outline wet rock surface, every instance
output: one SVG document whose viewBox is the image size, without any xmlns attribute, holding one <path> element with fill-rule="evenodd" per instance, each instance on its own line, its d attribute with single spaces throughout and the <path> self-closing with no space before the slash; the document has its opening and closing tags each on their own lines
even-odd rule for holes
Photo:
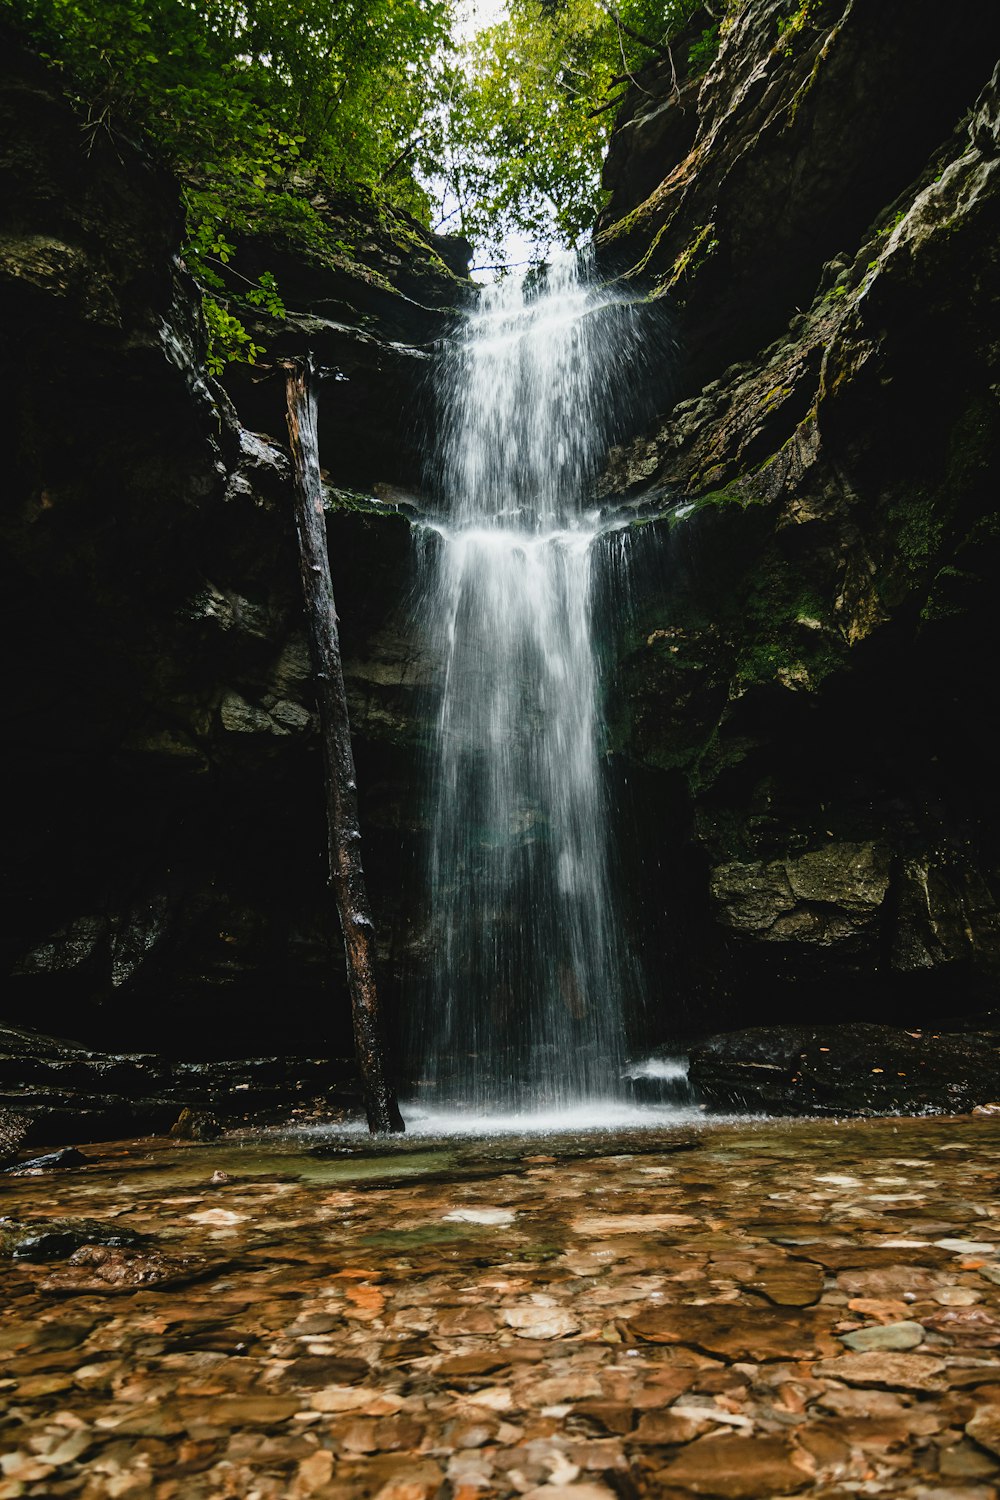
<svg viewBox="0 0 1000 1500">
<path fill-rule="evenodd" d="M 894 41 L 890 13 L 835 1 L 798 10 L 759 0 L 726 24 L 718 58 L 697 86 L 630 96 L 611 161 L 616 221 L 597 237 L 607 264 L 652 293 L 676 342 L 675 377 L 658 391 L 662 418 L 612 455 L 600 487 L 604 502 L 633 504 L 637 524 L 607 552 L 636 608 L 619 641 L 619 670 L 610 700 L 612 739 L 639 807 L 627 885 L 641 894 L 630 920 L 653 952 L 651 990 L 694 1033 L 705 1024 L 796 1023 L 806 1003 L 834 1021 L 876 1019 L 910 1026 L 993 1006 L 999 968 L 1000 822 L 979 663 L 994 653 L 1000 444 L 994 326 L 1000 295 L 997 16 L 962 8 L 933 36 L 910 10 Z M 920 80 L 935 72 L 943 85 L 928 113 Z M 981 56 L 969 49 L 966 21 L 985 28 Z M 630 189 L 623 163 L 646 150 Z M 854 128 L 875 131 L 857 155 Z M 684 114 L 672 136 L 656 119 Z M 849 108 L 850 130 L 833 124 Z"/>
<path fill-rule="evenodd" d="M 9 1113 L 13 1152 L 17 1144 L 54 1144 L 69 1138 L 84 1141 L 119 1139 L 124 1132 L 167 1133 L 183 1139 L 210 1139 L 221 1132 L 220 1118 L 230 1125 L 255 1120 L 263 1125 L 293 1119 L 340 1120 L 360 1106 L 353 1059 L 277 1057 L 231 1059 L 194 1062 L 158 1054 L 105 1053 L 19 1028 L 0 1026 L 0 1108 Z M 71 1148 L 6 1166 L 8 1173 L 46 1176 L 80 1166 L 78 1153 Z"/>
<path fill-rule="evenodd" d="M 934 1029 L 905 1031 L 886 1026 L 858 1023 L 848 1026 L 750 1028 L 698 1042 L 690 1056 L 689 1079 L 696 1097 L 714 1107 L 788 1114 L 853 1114 L 955 1112 L 986 1106 L 1000 1098 L 1000 1034 L 996 1030 L 959 1036 Z"/>
<path fill-rule="evenodd" d="M 623 927 L 647 967 L 646 1042 L 754 1021 L 795 1022 L 804 1013 L 911 1025 L 994 1007 L 1000 967 L 1000 819 L 986 662 L 997 656 L 998 290 L 997 14 L 968 0 L 949 11 L 753 0 L 727 29 L 717 61 L 701 79 L 654 68 L 625 102 L 607 174 L 614 205 L 600 237 L 606 267 L 652 301 L 639 411 L 658 415 L 611 456 L 597 499 L 644 522 L 601 543 L 609 687 L 609 801 L 618 809 Z M 173 259 L 181 233 L 176 189 L 130 143 L 99 140 L 89 155 L 50 75 L 9 48 L 0 93 L 10 146 L 0 151 L 0 375 L 10 434 L 0 528 L 13 654 L 8 676 L 10 781 L 18 789 L 4 958 L 15 1016 L 118 1053 L 182 1049 L 188 1059 L 285 1050 L 341 1057 L 351 1048 L 339 948 L 323 882 L 319 749 L 298 595 L 278 371 L 236 371 L 225 392 L 204 380 L 197 298 Z M 288 293 L 289 321 L 258 331 L 273 355 L 315 347 L 343 376 L 321 388 L 330 541 L 390 1032 L 406 985 L 420 987 L 434 960 L 421 901 L 423 694 L 433 674 L 411 612 L 413 490 L 420 478 L 416 420 L 432 345 L 463 298 L 461 250 L 402 223 L 355 233 L 358 207 L 330 198 L 320 206 L 331 235 L 365 247 L 363 261 L 296 255 L 278 240 L 239 243 L 243 271 L 274 270 Z M 169 1127 L 186 1098 L 159 1113 L 119 1117 L 113 1132 Z"/>
<path fill-rule="evenodd" d="M 1000 1122 L 985 1119 L 735 1124 L 628 1135 L 413 1142 L 377 1149 L 347 1134 L 319 1158 L 296 1144 L 244 1136 L 201 1145 L 138 1141 L 87 1150 L 88 1165 L 47 1185 L 51 1224 L 71 1222 L 91 1241 L 55 1260 L 9 1262 L 3 1276 L 3 1496 L 127 1494 L 429 1500 L 447 1485 L 455 1496 L 580 1500 L 640 1497 L 886 1496 L 888 1500 L 995 1500 L 1000 1469 L 1000 1234 L 995 1184 L 1000 1165 Z M 10 1213 L 39 1215 L 29 1179 L 10 1180 Z M 128 1249 L 98 1243 L 98 1232 L 145 1237 Z"/>
<path fill-rule="evenodd" d="M 722 25 L 720 52 L 706 73 L 676 90 L 670 59 L 639 82 L 622 110 L 620 140 L 613 137 L 604 179 L 613 196 L 599 223 L 596 245 L 604 267 L 672 302 L 684 393 L 691 394 L 737 360 L 756 359 L 759 352 L 812 297 L 818 268 L 858 243 L 868 225 L 912 183 L 988 82 L 1000 45 L 1000 23 L 994 13 L 964 0 L 944 19 L 929 0 L 914 0 L 904 19 L 883 9 L 830 0 L 791 12 L 781 0 L 752 0 Z"/>
</svg>

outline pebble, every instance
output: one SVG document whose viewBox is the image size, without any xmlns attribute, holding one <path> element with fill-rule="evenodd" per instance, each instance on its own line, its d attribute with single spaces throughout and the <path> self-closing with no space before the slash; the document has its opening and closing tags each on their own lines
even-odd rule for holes
<svg viewBox="0 0 1000 1500">
<path fill-rule="evenodd" d="M 515 1222 L 516 1214 L 512 1211 L 500 1208 L 459 1208 L 443 1215 L 443 1222 L 467 1223 L 503 1227 Z"/>
<path fill-rule="evenodd" d="M 841 1336 L 842 1342 L 853 1351 L 905 1351 L 915 1348 L 925 1340 L 925 1328 L 920 1324 L 910 1320 L 896 1323 L 867 1327 Z"/>
</svg>

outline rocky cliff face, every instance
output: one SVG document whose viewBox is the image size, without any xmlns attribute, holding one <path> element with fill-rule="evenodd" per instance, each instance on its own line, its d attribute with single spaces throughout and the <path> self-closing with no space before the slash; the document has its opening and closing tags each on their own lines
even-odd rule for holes
<svg viewBox="0 0 1000 1500">
<path fill-rule="evenodd" d="M 629 542 L 637 613 L 622 655 L 614 705 L 615 739 L 658 817 L 640 821 L 639 858 L 654 914 L 647 955 L 658 1009 L 686 1027 L 802 1017 L 906 1019 L 990 1008 L 1000 973 L 1000 827 L 992 739 L 1000 478 L 997 317 L 1000 298 L 997 13 L 979 6 L 893 8 L 853 0 L 799 5 L 753 0 L 730 23 L 709 74 L 673 89 L 664 70 L 627 104 L 608 165 L 612 202 L 597 240 L 605 267 L 666 308 L 680 402 L 662 401 L 663 419 L 612 457 L 602 483 L 604 498 L 634 502 L 640 520 Z"/>
<path fill-rule="evenodd" d="M 282 358 L 310 350 L 332 374 L 321 390 L 321 432 L 333 483 L 329 532 L 354 711 L 373 891 L 396 913 L 411 827 L 412 726 L 404 711 L 414 672 L 403 631 L 409 550 L 408 523 L 374 489 L 413 484 L 419 469 L 414 420 L 429 350 L 466 294 L 462 245 L 430 237 L 410 221 L 323 199 L 318 205 L 352 252 L 331 262 L 279 241 L 242 243 L 237 267 L 275 271 L 290 311 L 287 322 L 254 330 L 268 350 L 257 369 L 236 369 L 228 395 L 200 374 L 203 337 L 195 290 L 176 258 L 183 234 L 176 189 L 128 141 L 84 132 L 43 70 L 10 47 L 0 85 L 0 362 L 7 427 L 2 515 L 8 641 L 17 644 L 7 680 L 9 790 L 5 968 L 13 977 L 6 1017 L 95 1044 L 158 1047 L 183 1056 L 239 1055 L 269 1049 L 350 1050 L 335 918 L 325 888 L 321 769 L 301 608 L 284 430 Z M 391 980 L 406 944 L 405 923 L 384 921 L 386 967 Z"/>
</svg>

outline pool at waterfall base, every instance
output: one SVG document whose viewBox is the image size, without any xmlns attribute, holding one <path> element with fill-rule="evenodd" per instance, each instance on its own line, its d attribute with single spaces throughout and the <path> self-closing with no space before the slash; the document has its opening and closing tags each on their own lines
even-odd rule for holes
<svg viewBox="0 0 1000 1500">
<path fill-rule="evenodd" d="M 1000 1458 L 1000 1118 L 984 1115 L 911 1119 L 680 1122 L 648 1128 L 371 1141 L 350 1132 L 232 1136 L 206 1145 L 147 1140 L 87 1147 L 77 1168 L 5 1178 L 3 1329 L 4 1452 L 0 1496 L 307 1497 L 347 1500 L 610 1500 L 693 1496 L 995 1500 Z"/>
</svg>

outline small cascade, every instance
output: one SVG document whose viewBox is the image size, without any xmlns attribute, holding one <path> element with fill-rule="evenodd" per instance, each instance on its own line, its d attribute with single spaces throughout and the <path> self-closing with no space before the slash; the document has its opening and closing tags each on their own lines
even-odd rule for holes
<svg viewBox="0 0 1000 1500">
<path fill-rule="evenodd" d="M 595 472 L 619 420 L 611 393 L 627 390 L 625 375 L 637 356 L 638 332 L 631 306 L 586 283 L 575 258 L 565 258 L 534 288 L 507 283 L 487 291 L 444 362 L 439 387 L 442 433 L 433 481 L 446 517 L 425 541 L 421 622 L 444 668 L 432 750 L 430 889 L 433 979 L 428 1013 L 416 1019 L 416 1046 L 429 1099 L 482 1112 L 535 1109 L 621 1097 L 625 1048 L 624 1013 L 634 971 L 616 909 L 601 749 L 600 695 L 592 616 L 595 513 L 586 508 Z"/>
</svg>

